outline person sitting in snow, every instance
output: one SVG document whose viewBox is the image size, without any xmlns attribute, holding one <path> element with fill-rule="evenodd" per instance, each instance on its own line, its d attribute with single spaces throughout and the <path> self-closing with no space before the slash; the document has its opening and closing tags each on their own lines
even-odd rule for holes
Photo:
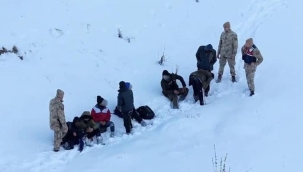
<svg viewBox="0 0 303 172">
<path fill-rule="evenodd" d="M 110 131 L 111 131 L 110 137 L 114 137 L 115 127 L 113 122 L 111 120 L 110 122 L 111 114 L 110 110 L 106 107 L 108 103 L 108 101 L 103 98 L 102 97 L 98 95 L 97 98 L 97 104 L 93 107 L 91 111 L 91 115 L 93 119 L 99 126 L 100 131 L 106 131 L 107 128 L 110 127 Z"/>
<path fill-rule="evenodd" d="M 172 74 L 170 73 L 166 70 L 165 69 L 162 73 L 162 78 L 161 83 L 162 91 L 163 95 L 167 97 L 172 103 L 172 107 L 175 109 L 177 109 L 179 108 L 178 101 L 183 101 L 186 97 L 188 93 L 189 89 L 187 87 L 186 89 L 186 84 L 182 76 L 172 73 Z M 176 80 L 177 80 L 181 81 L 183 88 L 179 88 L 178 84 L 177 84 Z M 178 97 L 178 96 L 180 96 L 179 100 Z"/>
<path fill-rule="evenodd" d="M 204 105 L 205 104 L 203 96 L 204 92 L 204 90 L 208 88 L 211 81 L 214 77 L 214 74 L 206 70 L 200 69 L 199 70 L 191 73 L 189 77 L 189 86 L 191 86 L 193 87 L 194 95 L 195 102 L 200 101 L 200 105 Z"/>
<path fill-rule="evenodd" d="M 92 146 L 93 142 L 93 137 L 96 136 L 97 144 L 103 144 L 100 130 L 97 124 L 98 123 L 95 123 L 89 111 L 84 111 L 80 117 L 81 121 L 78 125 L 80 126 L 78 127 L 85 127 L 80 129 L 82 129 L 85 130 L 86 134 L 85 142 L 87 146 Z"/>
<path fill-rule="evenodd" d="M 79 117 L 75 117 L 72 122 L 67 122 L 68 130 L 67 134 L 63 137 L 61 145 L 62 144 L 64 148 L 65 149 L 67 150 L 74 149 L 74 146 L 79 144 L 79 151 L 81 152 L 83 149 L 84 144 L 83 142 L 83 138 L 85 134 L 85 129 L 84 131 L 85 126 L 84 123 L 81 123 L 81 119 Z"/>
<path fill-rule="evenodd" d="M 133 126 L 132 123 L 131 118 L 134 117 L 142 126 L 146 126 L 146 124 L 144 120 L 142 120 L 142 119 L 136 111 L 134 105 L 134 100 L 132 88 L 132 85 L 128 82 L 121 81 L 119 84 L 119 87 L 117 101 L 117 105 L 116 109 L 121 113 L 122 113 L 124 124 L 124 126 L 126 130 L 126 134 L 130 134 Z"/>
</svg>

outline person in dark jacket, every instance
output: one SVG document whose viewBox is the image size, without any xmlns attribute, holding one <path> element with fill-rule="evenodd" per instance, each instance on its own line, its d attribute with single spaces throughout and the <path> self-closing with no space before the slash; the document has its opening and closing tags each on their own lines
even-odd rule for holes
<svg viewBox="0 0 303 172">
<path fill-rule="evenodd" d="M 217 60 L 216 55 L 216 51 L 211 44 L 209 44 L 205 46 L 200 46 L 196 54 L 197 64 L 198 71 L 200 69 L 202 69 L 211 72 L 212 72 L 213 68 L 213 66 L 216 62 Z M 205 90 L 205 96 L 207 97 L 210 90 L 210 87 L 207 87 Z"/>
<path fill-rule="evenodd" d="M 133 113 L 130 114 L 131 119 L 134 119 L 143 126 L 146 126 L 147 124 L 141 117 L 139 113 L 137 112 L 135 108 L 133 109 Z M 114 115 L 115 113 L 118 117 L 123 118 L 123 113 L 119 110 L 118 105 L 117 105 L 114 111 Z M 125 84 L 126 88 L 132 90 L 132 86 L 129 82 L 125 82 Z M 132 124 L 131 127 L 132 129 Z"/>
<path fill-rule="evenodd" d="M 163 95 L 167 97 L 172 103 L 172 107 L 175 109 L 177 109 L 179 108 L 178 101 L 183 101 L 186 97 L 188 93 L 188 88 L 186 88 L 186 84 L 182 76 L 176 74 L 170 73 L 166 70 L 165 69 L 162 73 L 162 78 L 161 83 L 162 91 Z M 179 88 L 178 84 L 177 84 L 176 80 L 179 80 L 182 84 L 183 88 Z M 179 100 L 178 97 L 178 96 L 180 96 Z"/>
<path fill-rule="evenodd" d="M 62 144 L 64 148 L 65 149 L 67 150 L 74 149 L 74 146 L 79 144 L 79 151 L 82 151 L 83 149 L 84 141 L 83 143 L 83 138 L 85 134 L 85 131 L 79 127 L 79 122 L 81 122 L 80 118 L 79 117 L 75 117 L 73 120 L 73 122 L 67 122 L 68 130 L 67 134 L 63 137 L 61 145 Z"/>
<path fill-rule="evenodd" d="M 205 90 L 209 85 L 211 81 L 214 77 L 214 75 L 210 72 L 206 70 L 200 69 L 199 70 L 191 73 L 189 77 L 189 86 L 191 86 L 193 87 L 194 95 L 195 102 L 200 101 L 200 105 L 204 105 L 205 104 L 203 96 L 203 89 Z"/>
<path fill-rule="evenodd" d="M 132 123 L 131 118 L 134 116 L 136 116 L 136 113 L 134 105 L 134 99 L 133 95 L 132 86 L 130 83 L 122 81 L 120 81 L 119 86 L 117 101 L 117 107 L 118 111 L 122 113 L 123 116 L 124 126 L 126 130 L 126 134 L 130 134 L 133 126 Z M 145 121 L 142 120 L 142 118 L 140 118 L 138 122 L 140 121 L 141 125 L 145 126 L 146 125 Z"/>
<path fill-rule="evenodd" d="M 107 107 L 108 102 L 107 101 L 107 100 L 98 95 L 97 98 L 97 104 L 93 107 L 91 111 L 91 115 L 95 123 L 96 122 L 98 124 L 100 131 L 104 131 L 105 132 L 109 126 L 111 132 L 110 137 L 114 137 L 115 127 L 114 123 L 111 121 L 110 120 L 111 116 L 111 112 L 110 111 Z"/>
<path fill-rule="evenodd" d="M 217 60 L 216 55 L 216 51 L 211 44 L 209 44 L 205 46 L 200 46 L 197 51 L 196 56 L 197 64 L 197 68 L 200 69 L 206 70 L 210 72 L 213 70 L 213 66 L 216 62 Z"/>
</svg>

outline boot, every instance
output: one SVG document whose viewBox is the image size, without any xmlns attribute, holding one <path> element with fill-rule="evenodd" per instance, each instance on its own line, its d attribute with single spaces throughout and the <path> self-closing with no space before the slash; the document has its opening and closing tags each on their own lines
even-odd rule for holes
<svg viewBox="0 0 303 172">
<path fill-rule="evenodd" d="M 251 91 L 250 94 L 250 96 L 253 96 L 255 94 L 254 91 Z"/>
<path fill-rule="evenodd" d="M 232 76 L 232 81 L 233 83 L 237 81 L 236 80 L 235 76 Z"/>
<path fill-rule="evenodd" d="M 115 136 L 114 132 L 111 132 L 110 137 L 114 137 Z"/>
<path fill-rule="evenodd" d="M 218 79 L 217 77 L 216 83 L 217 83 L 221 82 L 222 76 L 221 74 L 218 74 Z"/>
</svg>

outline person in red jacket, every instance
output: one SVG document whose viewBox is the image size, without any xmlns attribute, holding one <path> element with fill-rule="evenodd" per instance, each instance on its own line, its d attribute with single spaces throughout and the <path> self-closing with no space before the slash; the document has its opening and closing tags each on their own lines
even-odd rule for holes
<svg viewBox="0 0 303 172">
<path fill-rule="evenodd" d="M 113 122 L 111 121 L 110 120 L 111 116 L 111 112 L 110 111 L 107 107 L 108 102 L 105 99 L 98 95 L 97 98 L 97 104 L 93 107 L 91 111 L 91 115 L 93 119 L 96 123 L 98 123 L 100 130 L 110 127 L 111 134 L 109 135 L 112 137 L 114 137 L 115 127 Z"/>
</svg>

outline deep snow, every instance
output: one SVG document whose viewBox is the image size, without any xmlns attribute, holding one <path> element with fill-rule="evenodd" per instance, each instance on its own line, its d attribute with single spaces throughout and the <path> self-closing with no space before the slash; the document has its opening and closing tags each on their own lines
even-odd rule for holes
<svg viewBox="0 0 303 172">
<path fill-rule="evenodd" d="M 216 145 L 218 157 L 228 154 L 227 165 L 233 171 L 266 172 L 303 171 L 300 163 L 303 140 L 301 136 L 302 124 L 300 100 L 303 86 L 301 70 L 300 50 L 303 44 L 300 37 L 303 23 L 299 16 L 302 2 L 291 0 L 256 0 L 242 1 L 238 0 L 222 2 L 218 0 L 207 2 L 158 0 L 154 2 L 110 0 L 85 2 L 64 0 L 48 1 L 11 0 L 2 2 L 2 25 L 0 34 L 1 46 L 10 47 L 17 45 L 24 56 L 24 61 L 19 60 L 15 55 L 0 55 L 1 86 L 0 93 L 1 113 L 0 172 L 35 171 L 119 171 L 145 172 L 164 171 L 212 171 L 213 146 Z M 80 154 L 75 150 L 56 153 L 51 152 L 53 135 L 49 127 L 48 102 L 54 95 L 57 88 L 63 89 L 66 94 L 64 103 L 67 121 L 87 110 L 91 110 L 98 94 L 108 99 L 110 108 L 115 109 L 118 84 L 121 79 L 132 83 L 135 96 L 135 106 L 148 104 L 157 114 L 154 125 L 143 128 L 135 122 L 136 128 L 133 136 L 122 135 L 124 131 L 121 119 L 112 117 L 117 127 L 118 137 L 107 140 L 108 145 L 88 148 Z M 250 98 L 245 91 L 247 87 L 241 57 L 237 55 L 237 83 L 231 84 L 228 66 L 226 66 L 223 81 L 219 84 L 211 81 L 211 96 L 207 98 L 207 106 L 201 107 L 192 103 L 192 90 L 179 110 L 170 110 L 168 101 L 161 94 L 160 82 L 162 70 L 174 71 L 179 65 L 179 73 L 187 81 L 190 73 L 196 69 L 195 54 L 199 45 L 211 43 L 216 49 L 219 37 L 223 29 L 222 24 L 226 21 L 230 21 L 239 38 L 239 50 L 247 37 L 253 37 L 264 58 L 264 62 L 258 67 L 256 75 L 256 95 Z M 164 67 L 156 64 L 163 52 L 169 58 Z M 119 27 L 124 37 L 130 37 L 131 43 L 117 37 Z M 217 76 L 218 62 L 213 70 Z"/>
</svg>

